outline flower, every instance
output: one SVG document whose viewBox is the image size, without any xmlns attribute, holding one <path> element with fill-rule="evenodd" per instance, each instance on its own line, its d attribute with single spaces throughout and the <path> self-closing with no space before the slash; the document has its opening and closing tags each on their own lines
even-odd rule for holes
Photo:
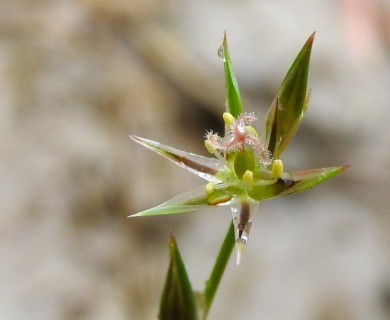
<svg viewBox="0 0 390 320">
<path fill-rule="evenodd" d="M 240 261 L 242 252 L 249 238 L 249 234 L 252 223 L 252 215 L 261 201 L 306 190 L 339 174 L 349 166 L 344 166 L 316 169 L 294 172 L 285 172 L 283 163 L 280 156 L 296 132 L 306 110 L 308 101 L 307 86 L 307 79 L 311 48 L 314 37 L 314 32 L 309 38 L 289 70 L 267 115 L 262 136 L 251 126 L 256 119 L 255 114 L 242 112 L 242 104 L 236 79 L 233 70 L 227 46 L 226 34 L 223 44 L 218 52 L 222 54 L 225 70 L 227 90 L 227 110 L 223 115 L 225 126 L 225 135 L 222 137 L 210 131 L 206 133 L 205 146 L 214 157 L 206 157 L 179 150 L 157 142 L 132 135 L 134 141 L 155 152 L 208 181 L 206 185 L 184 193 L 156 207 L 131 215 L 133 217 L 183 213 L 223 205 L 230 205 L 234 228 L 237 252 L 237 265 Z"/>
<path fill-rule="evenodd" d="M 245 113 L 239 116 L 239 117 L 236 121 L 230 113 L 225 112 L 223 116 L 226 125 L 228 129 L 226 134 L 223 138 L 211 132 L 207 133 L 205 143 L 206 147 L 212 154 L 214 149 L 220 151 L 226 156 L 231 153 L 237 151 L 243 152 L 246 149 L 251 149 L 256 157 L 256 160 L 260 162 L 264 165 L 269 165 L 271 162 L 270 153 L 264 144 L 260 139 L 258 134 L 251 124 L 253 121 L 257 120 L 254 113 Z"/>
</svg>

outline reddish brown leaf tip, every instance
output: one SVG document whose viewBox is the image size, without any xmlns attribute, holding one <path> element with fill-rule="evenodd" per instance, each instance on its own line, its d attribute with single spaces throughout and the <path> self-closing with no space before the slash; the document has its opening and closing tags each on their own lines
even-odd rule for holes
<svg viewBox="0 0 390 320">
<path fill-rule="evenodd" d="M 314 31 L 310 36 L 307 41 L 307 45 L 308 44 L 312 45 L 313 42 L 315 37 L 316 31 Z"/>
<path fill-rule="evenodd" d="M 350 168 L 352 166 L 350 165 L 343 165 L 342 167 L 342 171 L 344 171 Z"/>
</svg>

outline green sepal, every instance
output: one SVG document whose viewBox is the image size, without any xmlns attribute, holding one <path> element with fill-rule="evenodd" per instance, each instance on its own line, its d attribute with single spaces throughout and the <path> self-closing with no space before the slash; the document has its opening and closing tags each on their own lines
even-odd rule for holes
<svg viewBox="0 0 390 320">
<path fill-rule="evenodd" d="M 203 209 L 212 208 L 218 205 L 227 204 L 233 196 L 229 189 L 229 184 L 217 184 L 213 192 L 207 193 L 204 186 L 188 191 L 177 196 L 158 206 L 146 210 L 130 216 L 129 217 L 151 216 L 175 214 L 185 213 Z"/>
<path fill-rule="evenodd" d="M 315 33 L 313 33 L 308 39 L 293 63 L 286 75 L 276 97 L 269 108 L 264 127 L 265 131 L 263 135 L 265 141 L 274 158 L 278 159 L 289 143 L 299 128 L 302 118 L 307 108 L 309 97 L 307 90 L 308 74 L 311 51 Z"/>
<path fill-rule="evenodd" d="M 161 299 L 159 315 L 159 319 L 162 320 L 183 319 L 194 320 L 198 319 L 197 314 L 196 304 L 190 281 L 187 274 L 186 269 L 180 254 L 175 238 L 171 237 L 169 246 L 170 252 L 170 263 L 164 288 Z"/>
<path fill-rule="evenodd" d="M 242 102 L 241 98 L 238 84 L 235 75 L 229 53 L 228 48 L 226 33 L 225 33 L 222 46 L 220 48 L 218 53 L 223 60 L 224 64 L 225 78 L 226 84 L 227 98 L 226 111 L 232 114 L 236 119 L 242 112 Z"/>
<path fill-rule="evenodd" d="M 280 195 L 285 195 L 302 192 L 328 180 L 338 175 L 350 167 L 349 165 L 343 165 L 345 166 L 323 168 L 319 169 L 313 169 L 293 172 L 290 174 L 294 183 L 294 185 L 281 193 Z"/>
<path fill-rule="evenodd" d="M 285 173 L 281 179 L 277 179 L 275 183 L 266 185 L 262 184 L 257 184 L 255 183 L 248 193 L 250 197 L 258 201 L 271 199 L 290 194 L 297 193 L 304 191 L 326 181 L 327 180 L 336 176 L 348 168 L 350 166 L 342 166 L 338 167 L 333 167 L 300 171 L 289 173 Z"/>
</svg>

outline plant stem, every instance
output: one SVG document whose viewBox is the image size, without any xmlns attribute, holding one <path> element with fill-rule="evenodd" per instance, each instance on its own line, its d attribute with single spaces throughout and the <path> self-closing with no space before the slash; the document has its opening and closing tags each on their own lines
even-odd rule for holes
<svg viewBox="0 0 390 320">
<path fill-rule="evenodd" d="M 214 297 L 221 279 L 234 247 L 235 243 L 235 239 L 234 235 L 233 224 L 231 223 L 228 230 L 216 261 L 212 271 L 208 280 L 203 294 L 204 298 L 204 309 L 203 320 L 206 319 Z"/>
</svg>

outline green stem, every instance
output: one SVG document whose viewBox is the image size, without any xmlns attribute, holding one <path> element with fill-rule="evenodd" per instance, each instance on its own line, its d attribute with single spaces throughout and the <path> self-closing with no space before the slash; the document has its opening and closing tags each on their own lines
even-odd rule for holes
<svg viewBox="0 0 390 320">
<path fill-rule="evenodd" d="M 208 313 L 212 303 L 219 284 L 221 279 L 234 247 L 235 243 L 233 224 L 231 223 L 228 230 L 216 261 L 213 269 L 208 280 L 203 294 L 204 298 L 204 309 L 203 320 L 207 318 Z"/>
</svg>

